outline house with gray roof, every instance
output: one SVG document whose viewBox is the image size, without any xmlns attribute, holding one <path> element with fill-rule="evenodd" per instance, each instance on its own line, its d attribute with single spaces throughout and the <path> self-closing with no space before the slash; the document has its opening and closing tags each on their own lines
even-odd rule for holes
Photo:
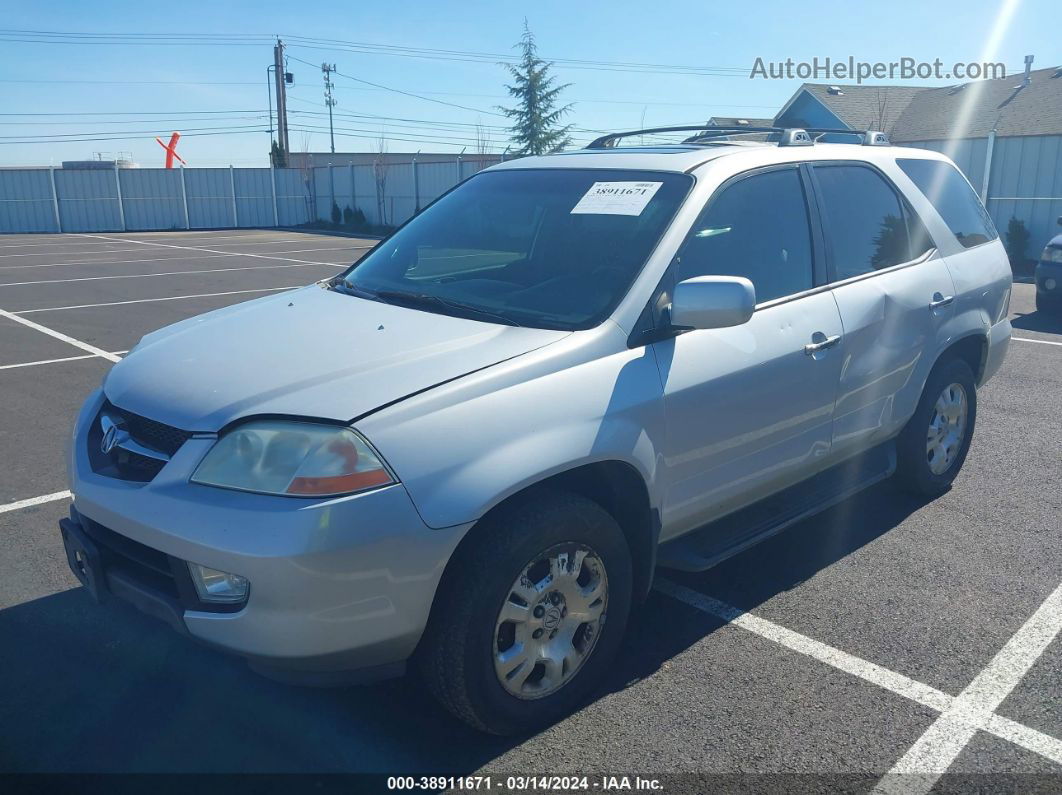
<svg viewBox="0 0 1062 795">
<path fill-rule="evenodd" d="M 1062 67 L 1053 67 L 997 79 L 970 82 L 944 87 L 843 85 L 804 83 L 774 117 L 775 126 L 885 131 L 894 143 L 946 152 L 962 169 L 987 206 L 1002 235 L 1011 217 L 1022 219 L 1032 235 L 1026 255 L 1033 259 L 1046 241 L 1058 233 L 1057 218 L 1062 215 Z"/>
</svg>

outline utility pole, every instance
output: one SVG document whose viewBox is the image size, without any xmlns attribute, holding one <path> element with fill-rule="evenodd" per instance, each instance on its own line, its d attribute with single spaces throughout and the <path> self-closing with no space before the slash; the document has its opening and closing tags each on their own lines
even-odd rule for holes
<svg viewBox="0 0 1062 795">
<path fill-rule="evenodd" d="M 326 106 L 328 107 L 329 117 L 330 137 L 331 153 L 335 153 L 334 133 L 333 122 L 333 107 L 337 104 L 333 94 L 333 84 L 329 75 L 337 70 L 335 64 L 322 63 L 321 68 L 323 74 L 325 89 L 324 93 Z"/>
<path fill-rule="evenodd" d="M 286 84 L 293 81 L 292 76 L 285 72 L 284 61 L 284 44 L 279 38 L 274 48 L 274 75 L 276 88 L 277 110 L 277 128 L 279 148 L 286 164 L 290 152 L 286 106 Z"/>
</svg>

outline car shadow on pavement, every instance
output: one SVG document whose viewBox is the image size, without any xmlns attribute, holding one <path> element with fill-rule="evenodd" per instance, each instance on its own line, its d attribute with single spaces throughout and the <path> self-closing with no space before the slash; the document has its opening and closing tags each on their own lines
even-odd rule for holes
<svg viewBox="0 0 1062 795">
<path fill-rule="evenodd" d="M 1030 313 L 1020 314 L 1011 319 L 1012 326 L 1017 329 L 1047 333 L 1062 334 L 1062 312 L 1048 312 L 1041 310 Z"/>
<path fill-rule="evenodd" d="M 227 772 L 459 774 L 475 771 L 523 740 L 479 734 L 447 715 L 409 678 L 372 686 L 327 690 L 282 685 L 251 673 L 241 660 L 198 645 L 122 603 L 112 601 L 97 607 L 80 587 L 0 611 L 0 683 L 0 772 Z M 658 573 L 747 610 L 797 584 L 890 530 L 923 504 L 882 484 L 701 574 Z M 716 630 L 722 623 L 654 591 L 649 608 L 638 612 L 603 693 L 620 691 L 658 671 L 666 662 Z"/>
</svg>

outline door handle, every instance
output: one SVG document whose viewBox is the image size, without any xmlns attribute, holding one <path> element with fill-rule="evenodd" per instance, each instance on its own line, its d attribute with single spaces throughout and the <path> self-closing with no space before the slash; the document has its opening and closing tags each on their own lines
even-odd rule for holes
<svg viewBox="0 0 1062 795">
<path fill-rule="evenodd" d="M 816 332 L 813 336 L 814 342 L 805 345 L 804 350 L 805 354 L 812 355 L 818 352 L 832 347 L 839 343 L 841 339 L 841 335 L 826 336 L 820 332 Z"/>
<path fill-rule="evenodd" d="M 933 296 L 929 306 L 930 310 L 945 307 L 953 303 L 954 299 L 954 295 L 944 296 L 938 292 L 933 294 Z"/>
</svg>

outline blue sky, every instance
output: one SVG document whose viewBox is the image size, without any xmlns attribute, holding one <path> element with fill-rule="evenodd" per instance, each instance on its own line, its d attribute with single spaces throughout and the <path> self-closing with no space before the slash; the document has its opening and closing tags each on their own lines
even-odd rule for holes
<svg viewBox="0 0 1062 795">
<path fill-rule="evenodd" d="M 725 69 L 708 75 L 582 69 L 558 65 L 556 75 L 571 84 L 564 97 L 575 103 L 569 122 L 589 130 L 700 122 L 713 115 L 772 116 L 802 81 L 750 79 L 736 70 L 749 70 L 756 59 L 809 61 L 815 56 L 889 62 L 905 56 L 927 61 L 1001 60 L 1011 72 L 1021 70 L 1024 54 L 1036 55 L 1035 69 L 1059 65 L 1059 0 L 851 3 L 758 0 L 754 2 L 553 2 L 526 4 L 482 1 L 353 3 L 315 2 L 81 2 L 59 0 L 7 5 L 2 29 L 94 33 L 276 34 L 456 51 L 510 53 L 527 16 L 543 57 Z M 178 152 L 193 166 L 267 165 L 266 68 L 272 61 L 272 47 L 264 41 L 240 45 L 103 45 L 12 41 L 16 34 L 2 34 L 0 142 L 73 133 L 118 140 L 0 144 L 0 165 L 43 164 L 90 157 L 95 152 L 128 151 L 142 166 L 160 166 L 163 155 L 153 135 L 185 130 Z M 337 151 L 371 151 L 379 134 L 419 141 L 390 140 L 388 151 L 473 151 L 474 124 L 482 124 L 499 152 L 507 141 L 495 105 L 506 103 L 504 70 L 494 62 L 430 59 L 292 45 L 288 55 L 311 63 L 334 62 L 342 73 L 440 101 L 425 101 L 336 77 L 337 126 L 351 134 L 337 138 Z M 328 126 L 324 111 L 320 67 L 291 60 L 290 125 L 306 128 Z M 328 132 L 292 131 L 293 150 L 328 151 Z M 223 135 L 216 131 L 257 126 L 263 130 Z M 912 85 L 954 82 L 913 80 Z"/>
</svg>

